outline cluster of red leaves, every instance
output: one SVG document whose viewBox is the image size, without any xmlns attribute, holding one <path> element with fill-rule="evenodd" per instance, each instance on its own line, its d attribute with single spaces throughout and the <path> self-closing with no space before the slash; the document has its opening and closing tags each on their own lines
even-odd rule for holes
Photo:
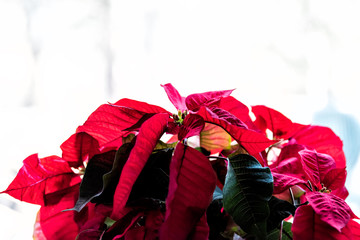
<svg viewBox="0 0 360 240">
<path fill-rule="evenodd" d="M 212 200 L 216 185 L 222 189 L 224 182 L 224 167 L 216 169 L 211 161 L 201 152 L 187 145 L 186 140 L 210 132 L 210 138 L 206 137 L 206 146 L 211 146 L 209 151 L 225 157 L 226 134 L 251 156 L 255 157 L 262 166 L 269 166 L 273 177 L 274 195 L 290 201 L 299 198 L 301 205 L 297 207 L 292 227 L 293 239 L 319 239 L 326 236 L 326 239 L 357 239 L 360 235 L 360 226 L 352 219 L 356 217 L 344 200 L 348 194 L 344 185 L 346 177 L 346 163 L 341 140 L 328 128 L 294 123 L 277 111 L 264 106 L 253 106 L 252 111 L 257 118 L 254 122 L 249 116 L 249 109 L 230 95 L 233 90 L 209 92 L 182 97 L 170 83 L 163 86 L 170 100 L 180 113 L 174 115 L 160 107 L 129 99 L 122 99 L 115 103 L 102 105 L 92 113 L 84 124 L 78 127 L 75 133 L 61 145 L 62 157 L 53 156 L 39 159 L 36 154 L 27 158 L 15 179 L 4 192 L 20 200 L 41 205 L 35 226 L 34 239 L 122 239 L 209 239 L 209 229 L 205 212 Z M 178 142 L 172 155 L 169 167 L 169 179 L 165 210 L 156 209 L 151 211 L 132 207 L 127 204 L 134 185 L 164 133 L 173 135 Z M 94 203 L 90 202 L 97 194 L 85 201 L 79 201 L 79 189 L 82 179 L 79 174 L 75 174 L 72 169 L 84 169 L 87 163 L 90 169 L 90 160 L 102 154 L 107 154 L 113 157 L 113 153 L 125 145 L 124 139 L 131 133 L 137 135 L 129 151 L 125 150 L 120 154 L 126 156 L 119 171 L 120 175 L 113 192 L 111 204 Z M 276 148 L 281 152 L 269 160 L 268 153 Z M 113 160 L 109 163 L 101 160 L 100 164 L 112 166 Z M 208 127 L 209 123 L 219 127 L 224 130 Z M 302 189 L 299 194 L 289 194 L 298 189 Z M 116 223 L 106 225 L 109 218 Z M 270 140 L 267 135 L 270 129 L 272 136 Z M 73 209 L 78 211 L 63 211 Z"/>
</svg>

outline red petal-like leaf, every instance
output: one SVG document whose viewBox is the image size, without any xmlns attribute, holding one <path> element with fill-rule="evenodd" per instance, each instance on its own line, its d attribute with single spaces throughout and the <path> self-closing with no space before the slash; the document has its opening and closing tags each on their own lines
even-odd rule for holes
<svg viewBox="0 0 360 240">
<path fill-rule="evenodd" d="M 335 190 L 344 187 L 346 179 L 347 173 L 346 169 L 344 168 L 335 168 L 329 170 L 323 179 L 322 182 L 325 186 L 326 187 L 331 190 Z"/>
<path fill-rule="evenodd" d="M 165 220 L 160 230 L 160 239 L 171 239 L 173 240 L 188 239 L 193 230 L 197 230 L 195 227 L 199 220 L 204 214 L 211 201 L 213 192 L 216 184 L 216 176 L 208 159 L 200 152 L 192 148 L 179 143 L 176 148 L 174 154 L 170 167 L 170 175 L 169 192 L 166 201 L 166 213 Z"/>
<path fill-rule="evenodd" d="M 165 110 L 159 107 L 142 102 L 140 102 L 128 99 L 122 99 L 117 102 L 113 105 L 107 104 L 102 105 L 90 115 L 84 125 L 78 127 L 77 132 L 85 132 L 95 138 L 99 143 L 100 147 L 101 147 L 119 139 L 129 131 L 125 130 L 132 127 L 138 123 L 146 114 L 151 113 L 166 113 L 171 114 Z"/>
<path fill-rule="evenodd" d="M 63 212 L 63 210 L 71 208 L 75 204 L 79 190 L 79 185 L 75 185 L 75 186 L 47 195 L 45 200 L 46 204 L 40 208 L 40 222 L 43 232 L 47 239 L 56 240 L 71 239 L 75 239 L 79 231 L 79 228 L 76 219 L 83 219 L 86 215 L 85 209 L 79 213 L 72 211 Z"/>
<path fill-rule="evenodd" d="M 291 143 L 293 142 L 291 141 L 287 144 L 281 148 L 281 151 L 274 165 L 278 165 L 284 160 L 295 157 L 299 159 L 299 164 L 300 162 L 300 157 L 299 152 L 305 148 L 303 145 Z"/>
<path fill-rule="evenodd" d="M 127 200 L 131 191 L 132 187 L 151 154 L 154 148 L 167 127 L 169 116 L 167 113 L 162 114 L 157 114 L 145 122 L 142 126 L 137 137 L 136 143 L 133 149 L 130 154 L 129 158 L 124 166 L 115 192 L 114 201 L 113 217 L 116 219 L 119 217 L 118 215 L 125 206 Z"/>
<path fill-rule="evenodd" d="M 339 188 L 334 190 L 333 189 L 331 193 L 345 200 L 349 195 L 349 193 L 346 187 L 344 186 L 341 188 Z"/>
<path fill-rule="evenodd" d="M 126 98 L 122 99 L 121 99 L 113 104 L 111 105 L 121 107 L 127 107 L 145 113 L 169 113 L 169 112 L 161 107 L 143 102 Z"/>
<path fill-rule="evenodd" d="M 286 117 L 281 113 L 271 108 L 267 107 L 263 105 L 259 105 L 255 106 L 252 106 L 252 111 L 256 117 L 255 124 L 264 134 L 266 129 L 272 131 L 274 139 L 287 139 L 291 135 L 292 135 L 294 131 L 298 130 L 297 125 L 294 125 L 292 121 Z"/>
<path fill-rule="evenodd" d="M 241 145 L 246 149 L 249 154 L 254 156 L 276 142 L 268 139 L 262 134 L 256 132 L 245 128 L 243 124 L 243 126 L 238 126 L 235 120 L 237 118 L 229 113 L 228 117 L 219 116 L 208 108 L 202 106 L 197 113 L 204 118 L 205 122 L 213 123 L 221 127 L 225 130 Z M 233 121 L 229 121 L 230 118 Z M 237 121 L 241 122 L 240 120 Z"/>
<path fill-rule="evenodd" d="M 244 123 L 245 123 L 247 127 L 258 132 L 259 130 L 254 124 L 249 115 L 249 108 L 245 105 L 233 97 L 231 96 L 227 96 L 229 97 L 225 97 L 220 100 L 219 108 L 225 110 L 233 115 L 239 119 Z"/>
<path fill-rule="evenodd" d="M 23 166 L 19 171 L 15 178 L 5 191 L 0 193 L 6 193 L 19 200 L 35 204 L 43 205 L 45 204 L 44 199 L 45 195 L 76 185 L 81 181 L 80 177 L 73 173 L 67 162 L 56 156 L 52 156 L 45 158 L 39 159 L 37 154 L 33 154 L 23 161 Z"/>
<path fill-rule="evenodd" d="M 301 125 L 305 127 L 303 127 L 292 136 L 296 140 L 298 144 L 302 144 L 309 147 L 314 148 L 317 152 L 327 154 L 331 156 L 335 160 L 337 168 L 345 168 L 346 162 L 344 153 L 343 148 L 343 144 L 341 140 L 331 129 L 327 127 L 317 126 L 313 126 L 311 125 L 307 126 Z"/>
<path fill-rule="evenodd" d="M 346 226 L 346 225 L 350 219 L 350 216 L 352 212 L 350 208 L 344 200 L 332 194 L 327 193 L 313 192 L 308 192 L 305 196 L 314 210 L 317 215 L 319 215 L 320 219 L 339 231 L 340 233 L 342 228 Z"/>
<path fill-rule="evenodd" d="M 205 124 L 204 119 L 198 115 L 194 114 L 190 114 L 186 116 L 183 122 L 183 124 L 180 128 L 179 135 L 178 133 L 178 138 L 180 141 L 184 139 L 184 138 L 188 138 L 196 135 L 200 135 L 200 133 L 203 129 Z"/>
<path fill-rule="evenodd" d="M 299 178 L 287 175 L 274 172 L 272 172 L 272 174 L 274 181 L 274 189 L 273 194 L 278 194 L 288 189 L 292 186 L 302 184 L 306 184 L 306 181 L 303 180 Z"/>
<path fill-rule="evenodd" d="M 168 83 L 169 84 L 161 85 L 165 90 L 168 96 L 169 100 L 170 100 L 177 110 L 185 111 L 187 108 L 185 102 L 185 97 L 182 97 L 172 84 Z"/>
<path fill-rule="evenodd" d="M 275 173 L 279 173 L 295 177 L 300 179 L 307 180 L 307 178 L 304 173 L 302 167 L 301 163 L 299 159 L 295 157 L 293 157 L 282 161 L 281 162 L 278 166 L 272 165 L 271 166 L 271 171 Z"/>
<path fill-rule="evenodd" d="M 360 224 L 357 222 L 353 220 L 350 220 L 347 226 L 349 228 L 353 235 L 353 239 L 360 239 Z"/>
<path fill-rule="evenodd" d="M 315 151 L 304 149 L 299 152 L 302 166 L 303 166 L 304 173 L 306 174 L 308 178 L 314 186 L 319 185 L 317 184 L 322 183 L 325 176 L 328 171 L 336 167 L 335 161 L 333 159 L 330 155 L 318 153 Z"/>
<path fill-rule="evenodd" d="M 340 233 L 335 229 L 331 227 L 326 223 L 321 220 L 320 217 L 314 211 L 310 205 L 301 206 L 296 210 L 293 225 L 292 223 L 293 240 L 303 240 L 307 239 L 316 240 L 332 239 L 341 240 L 349 240 L 354 239 L 351 231 L 356 227 L 351 226 L 353 225 L 344 227 Z"/>
<path fill-rule="evenodd" d="M 188 109 L 192 111 L 197 111 L 200 107 L 205 106 L 218 105 L 220 100 L 224 97 L 228 97 L 232 92 L 234 90 L 225 90 L 223 91 L 214 91 L 196 94 L 192 94 L 187 97 L 186 97 L 185 101 L 187 108 Z"/>
<path fill-rule="evenodd" d="M 86 218 L 80 220 L 86 220 L 82 223 L 78 222 L 78 226 L 80 227 L 78 238 L 79 240 L 84 239 L 99 239 L 102 233 L 103 229 L 104 222 L 107 216 L 109 216 L 112 210 L 112 207 L 101 204 L 97 204 L 89 203 L 87 205 L 87 211 Z"/>
<path fill-rule="evenodd" d="M 83 166 L 83 162 L 89 159 L 95 155 L 100 153 L 99 149 L 99 145 L 98 141 L 88 134 L 84 132 L 80 132 L 74 134 L 63 143 L 60 147 L 62 150 L 62 158 L 68 162 L 69 166 L 77 168 Z"/>
<path fill-rule="evenodd" d="M 208 225 L 207 220 L 206 214 L 204 214 L 198 222 L 195 227 L 195 229 L 189 238 L 189 239 L 196 240 L 208 240 L 209 238 L 209 230 L 210 230 Z"/>
</svg>

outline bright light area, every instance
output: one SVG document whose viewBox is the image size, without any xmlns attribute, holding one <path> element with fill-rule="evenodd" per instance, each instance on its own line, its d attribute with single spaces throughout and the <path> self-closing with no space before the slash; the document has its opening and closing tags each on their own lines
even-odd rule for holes
<svg viewBox="0 0 360 240">
<path fill-rule="evenodd" d="M 232 95 L 248 106 L 259 104 L 266 105 L 280 111 L 294 121 L 305 124 L 313 122 L 327 124 L 344 124 L 344 121 L 325 121 L 326 117 L 313 118 L 315 113 L 331 111 L 336 116 L 353 119 L 352 123 L 359 125 L 360 113 L 358 105 L 360 85 L 360 27 L 360 2 L 354 0 L 334 1 L 281 0 L 271 1 L 262 0 L 250 1 L 167 1 L 66 0 L 40 1 L 0 0 L 0 142 L 1 146 L 0 191 L 6 189 L 27 156 L 38 152 L 40 156 L 61 155 L 59 146 L 74 132 L 99 105 L 126 97 L 158 105 L 171 111 L 175 111 L 160 84 L 171 83 L 184 95 L 214 90 L 236 89 Z M 0 224 L 2 228 L 0 239 L 32 239 L 32 231 L 37 207 L 15 201 L 7 196 L 0 195 Z M 360 190 L 357 186 L 360 179 L 360 163 L 353 164 L 347 185 L 350 193 L 349 205 L 360 216 Z M 351 135 L 351 130 L 337 126 L 333 128 L 343 139 L 346 146 L 353 141 L 360 142 L 360 135 Z M 326 108 L 329 96 L 333 96 L 332 109 Z"/>
</svg>

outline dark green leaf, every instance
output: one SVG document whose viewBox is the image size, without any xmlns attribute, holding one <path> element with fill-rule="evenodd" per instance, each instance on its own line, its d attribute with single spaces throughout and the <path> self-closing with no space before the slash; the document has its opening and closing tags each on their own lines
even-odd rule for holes
<svg viewBox="0 0 360 240">
<path fill-rule="evenodd" d="M 160 140 L 159 140 L 154 149 L 155 150 L 161 150 L 171 148 L 175 148 L 178 142 L 171 143 L 169 144 L 164 142 Z"/>
<path fill-rule="evenodd" d="M 166 149 L 154 152 L 150 157 L 147 162 L 136 181 L 133 187 L 130 195 L 128 201 L 128 205 L 137 200 L 145 198 L 151 198 L 160 200 L 165 201 L 166 197 L 168 193 L 169 179 L 169 167 L 173 151 L 173 148 L 169 149 Z"/>
<path fill-rule="evenodd" d="M 72 210 L 81 211 L 82 208 L 95 197 L 100 195 L 102 191 L 103 187 L 103 175 L 111 170 L 116 152 L 115 150 L 96 155 L 90 159 L 86 168 L 84 176 L 80 185 L 80 190 L 79 197 L 73 209 L 69 209 Z"/>
<path fill-rule="evenodd" d="M 268 203 L 272 195 L 273 189 L 273 179 L 269 168 L 261 166 L 255 158 L 246 154 L 240 154 L 232 158 L 231 157 L 223 190 L 224 194 L 224 208 L 233 218 L 236 223 L 246 232 L 255 236 L 259 239 L 266 239 L 266 224 L 267 219 L 270 214 Z"/>
<path fill-rule="evenodd" d="M 296 207 L 292 204 L 287 201 L 282 200 L 272 196 L 270 200 L 269 201 L 270 215 L 267 221 L 267 230 L 270 231 L 278 227 L 283 220 L 291 215 L 295 216 L 295 213 Z"/>
<path fill-rule="evenodd" d="M 289 222 L 285 222 L 284 220 L 282 229 L 281 238 L 283 240 L 292 240 L 293 238 L 292 232 L 291 229 L 292 224 Z M 280 227 L 271 231 L 268 235 L 266 239 L 267 240 L 279 240 L 280 238 Z"/>
<path fill-rule="evenodd" d="M 113 198 L 115 190 L 117 185 L 123 168 L 126 162 L 135 143 L 136 139 L 135 137 L 131 142 L 123 144 L 118 150 L 116 153 L 114 162 L 111 171 L 103 175 L 103 187 L 100 195 L 92 200 L 92 202 L 99 203 L 107 204 L 111 205 L 113 202 Z"/>
<path fill-rule="evenodd" d="M 224 211 L 222 211 L 223 205 L 223 200 L 221 199 L 216 199 L 218 200 L 213 200 L 212 202 L 207 209 L 206 215 L 207 217 L 207 222 L 209 226 L 210 231 L 209 232 L 209 240 L 216 240 L 220 238 L 221 238 L 221 233 L 225 231 L 227 224 L 227 220 L 226 215 Z"/>
</svg>

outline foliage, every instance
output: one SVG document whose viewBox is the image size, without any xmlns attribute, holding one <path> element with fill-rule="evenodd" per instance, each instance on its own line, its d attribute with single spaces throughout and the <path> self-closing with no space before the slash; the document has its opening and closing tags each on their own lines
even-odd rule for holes
<svg viewBox="0 0 360 240">
<path fill-rule="evenodd" d="M 357 218 L 345 201 L 348 193 L 344 185 L 346 178 L 346 163 L 341 140 L 329 128 L 295 123 L 277 111 L 265 106 L 254 106 L 250 109 L 256 118 L 252 121 L 249 108 L 231 96 L 232 90 L 208 92 L 183 97 L 170 83 L 162 87 L 177 110 L 175 115 L 160 107 L 129 99 L 122 99 L 115 103 L 102 105 L 61 145 L 62 157 L 52 156 L 40 159 L 36 154 L 25 159 L 24 164 L 9 187 L 3 192 L 23 201 L 41 205 L 35 224 L 34 239 L 197 239 L 233 239 L 235 235 L 242 239 L 356 239 L 360 237 L 360 225 L 353 219 Z M 170 136 L 168 141 L 164 141 L 164 136 Z"/>
</svg>

